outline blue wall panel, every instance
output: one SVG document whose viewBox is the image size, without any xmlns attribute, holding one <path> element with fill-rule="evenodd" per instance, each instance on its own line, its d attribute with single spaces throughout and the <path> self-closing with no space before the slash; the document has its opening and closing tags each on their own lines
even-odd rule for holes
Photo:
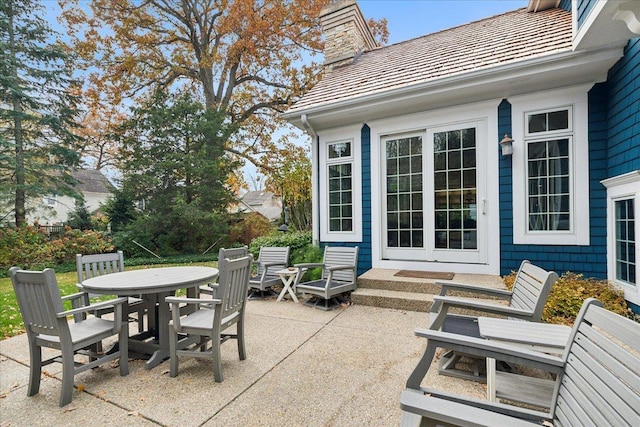
<svg viewBox="0 0 640 427">
<path fill-rule="evenodd" d="M 624 56 L 609 72 L 607 83 L 609 95 L 607 102 L 608 118 L 608 168 L 607 177 L 612 177 L 640 169 L 640 38 L 636 38 L 629 41 L 624 51 Z"/>
<path fill-rule="evenodd" d="M 561 0 L 561 1 L 558 7 L 564 10 L 571 12 L 572 10 L 572 0 Z"/>
</svg>

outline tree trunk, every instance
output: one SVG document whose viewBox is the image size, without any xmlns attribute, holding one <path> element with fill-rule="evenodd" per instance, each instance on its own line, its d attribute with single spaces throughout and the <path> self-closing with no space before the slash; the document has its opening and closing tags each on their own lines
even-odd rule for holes
<svg viewBox="0 0 640 427">
<path fill-rule="evenodd" d="M 14 92 L 12 99 L 14 114 L 15 164 L 15 174 L 16 184 L 15 205 L 14 210 L 16 227 L 19 227 L 26 223 L 25 196 L 25 177 L 24 150 L 22 134 L 22 105 L 18 94 Z M 9 41 L 11 60 L 11 73 L 17 84 L 18 78 L 16 60 L 17 52 L 16 54 L 15 37 L 13 27 L 14 23 L 13 18 L 13 11 L 9 10 Z"/>
</svg>

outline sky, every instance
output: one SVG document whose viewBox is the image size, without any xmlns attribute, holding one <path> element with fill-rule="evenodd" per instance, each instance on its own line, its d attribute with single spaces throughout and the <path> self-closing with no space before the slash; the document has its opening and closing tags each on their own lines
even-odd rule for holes
<svg viewBox="0 0 640 427">
<path fill-rule="evenodd" d="M 358 0 L 358 4 L 366 20 L 372 18 L 379 20 L 386 17 L 389 34 L 388 45 L 400 42 L 425 35 L 527 6 L 529 0 Z M 57 30 L 61 31 L 60 27 L 55 20 L 59 11 L 57 0 L 41 0 L 46 9 L 46 18 L 50 21 L 50 25 Z M 251 182 L 257 175 L 255 167 L 247 165 L 243 170 L 247 182 Z M 308 143 L 308 137 L 304 134 L 300 139 L 301 144 Z"/>
</svg>

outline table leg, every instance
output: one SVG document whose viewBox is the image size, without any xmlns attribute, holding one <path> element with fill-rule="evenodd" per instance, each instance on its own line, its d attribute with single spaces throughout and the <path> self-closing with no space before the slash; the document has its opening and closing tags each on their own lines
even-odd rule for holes
<svg viewBox="0 0 640 427">
<path fill-rule="evenodd" d="M 487 399 L 492 402 L 496 402 L 496 383 L 495 385 L 496 377 L 496 359 L 487 357 L 486 360 L 486 368 L 487 390 Z"/>
<path fill-rule="evenodd" d="M 289 293 L 294 302 L 298 303 L 299 301 L 294 291 L 291 286 L 296 278 L 296 275 L 282 275 L 281 278 L 283 284 L 283 288 L 278 296 L 276 301 L 281 301 L 287 292 Z"/>
</svg>

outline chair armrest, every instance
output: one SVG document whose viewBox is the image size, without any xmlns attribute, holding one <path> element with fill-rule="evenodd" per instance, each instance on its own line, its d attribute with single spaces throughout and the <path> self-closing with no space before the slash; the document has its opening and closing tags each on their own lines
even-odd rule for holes
<svg viewBox="0 0 640 427">
<path fill-rule="evenodd" d="M 211 283 L 213 284 L 204 285 L 197 288 L 198 293 L 209 295 L 215 295 L 219 287 L 219 284 L 215 283 Z M 210 301 L 212 300 L 207 300 Z"/>
<path fill-rule="evenodd" d="M 324 263 L 301 263 L 299 264 L 295 264 L 294 267 L 299 268 L 307 268 L 324 267 Z"/>
<path fill-rule="evenodd" d="M 86 303 L 88 296 L 86 292 L 82 291 L 80 292 L 79 292 L 67 295 L 61 297 L 62 301 L 72 301 L 80 299 L 84 302 L 82 303 Z M 82 285 L 78 285 L 76 286 L 80 286 Z"/>
<path fill-rule="evenodd" d="M 562 373 L 565 365 L 563 358 L 531 350 L 522 347 L 496 341 L 492 341 L 451 333 L 421 328 L 417 328 L 414 332 L 416 336 L 428 339 L 427 348 L 406 383 L 407 388 L 420 389 L 420 385 L 428 370 L 435 355 L 437 348 L 445 348 L 478 357 L 488 357 L 514 364 L 527 366 L 558 374 Z"/>
<path fill-rule="evenodd" d="M 437 330 L 441 328 L 448 313 L 449 307 L 454 307 L 480 311 L 486 313 L 513 317 L 525 320 L 531 320 L 532 312 L 497 303 L 492 303 L 483 301 L 473 298 L 444 296 L 434 295 L 434 303 L 429 313 L 436 316 L 429 320 L 432 320 L 428 328 Z M 437 305 L 439 308 L 437 314 L 431 310 Z"/>
<path fill-rule="evenodd" d="M 222 301 L 219 299 L 203 299 L 199 298 L 179 297 L 166 297 L 165 300 L 166 303 L 177 304 L 183 303 L 186 304 L 221 304 Z"/>
<path fill-rule="evenodd" d="M 333 266 L 326 268 L 328 271 L 332 271 L 348 269 L 353 269 L 356 267 L 353 265 L 336 265 L 334 266 Z"/>
<path fill-rule="evenodd" d="M 267 268 L 272 267 L 280 267 L 285 268 L 287 267 L 286 263 L 280 262 L 267 262 L 265 263 L 261 263 L 263 266 Z"/>
<path fill-rule="evenodd" d="M 61 312 L 57 313 L 56 316 L 58 318 L 63 318 L 68 316 L 91 311 L 97 310 L 108 307 L 113 306 L 120 305 L 127 302 L 129 298 L 121 297 L 93 304 L 86 306 L 75 308 Z"/>
<path fill-rule="evenodd" d="M 445 295 L 447 290 L 455 290 L 468 292 L 472 292 L 500 297 L 508 298 L 512 295 L 512 291 L 506 290 L 493 288 L 489 288 L 476 285 L 459 283 L 455 282 L 446 282 L 436 281 L 436 285 L 441 286 L 441 290 L 440 295 Z"/>
<path fill-rule="evenodd" d="M 531 411 L 501 404 L 474 399 L 469 397 L 435 393 L 418 390 L 407 389 L 402 392 L 400 400 L 400 406 L 402 410 L 430 420 L 435 420 L 448 425 L 474 425 L 491 427 L 501 425 L 507 425 L 516 427 L 538 425 L 538 423 L 516 417 L 520 415 L 529 418 L 536 418 Z M 409 425 L 409 419 L 404 413 L 402 425 Z M 508 414 L 500 413 L 502 408 Z M 418 425 L 422 420 L 415 420 Z"/>
</svg>

